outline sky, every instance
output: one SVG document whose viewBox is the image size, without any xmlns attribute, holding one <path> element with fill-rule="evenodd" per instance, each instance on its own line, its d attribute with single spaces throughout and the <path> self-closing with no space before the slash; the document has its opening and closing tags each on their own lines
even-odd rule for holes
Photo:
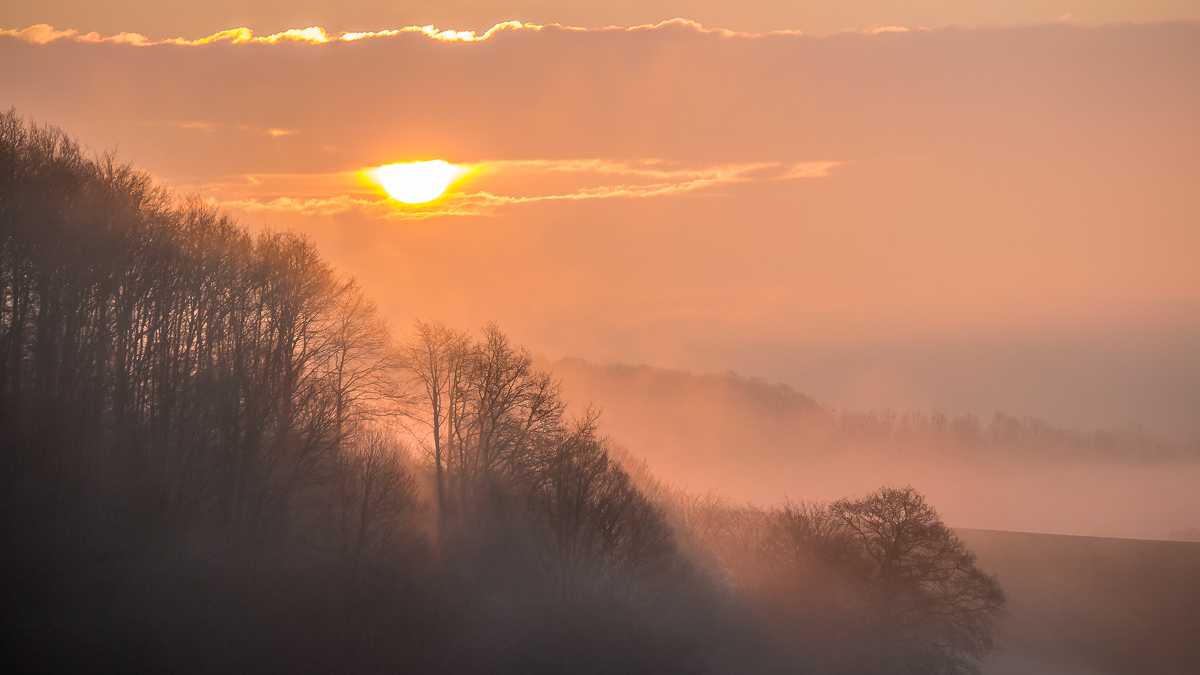
<svg viewBox="0 0 1200 675">
<path fill-rule="evenodd" d="M 357 278 L 399 328 L 420 316 L 472 327 L 494 318 L 518 342 L 551 359 L 565 356 L 763 377 L 849 409 L 1027 414 L 1083 430 L 1142 425 L 1172 437 L 1200 439 L 1200 58 L 1200 17 L 1193 2 L 1044 2 L 784 3 L 646 2 L 254 3 L 41 2 L 0 7 L 0 106 L 64 128 L 95 150 L 111 150 L 179 189 L 200 193 L 252 226 L 304 231 L 345 272 Z M 363 168 L 430 158 L 468 166 L 472 172 L 443 199 L 422 208 L 396 205 L 358 177 Z"/>
</svg>

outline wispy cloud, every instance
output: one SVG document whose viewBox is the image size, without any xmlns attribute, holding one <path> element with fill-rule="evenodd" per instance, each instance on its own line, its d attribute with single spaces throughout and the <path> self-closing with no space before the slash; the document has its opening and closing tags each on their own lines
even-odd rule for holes
<svg viewBox="0 0 1200 675">
<path fill-rule="evenodd" d="M 6 35 L 35 44 L 46 44 L 54 41 L 67 39 L 81 42 L 112 43 L 120 43 L 138 46 L 148 46 L 172 41 L 151 41 L 143 35 L 136 33 L 122 32 L 105 38 L 96 32 L 81 34 L 78 30 L 70 29 L 60 31 L 47 24 L 37 24 L 24 29 L 14 30 L 0 29 L 0 35 Z"/>
<path fill-rule="evenodd" d="M 654 159 L 624 162 L 602 159 L 577 159 L 573 160 L 504 160 L 488 162 L 488 165 L 502 171 L 525 170 L 531 169 L 556 172 L 593 173 L 608 175 L 633 176 L 674 180 L 712 178 L 731 171 L 742 172 L 778 166 L 776 163 L 741 164 L 702 168 L 673 167 L 663 160 Z"/>
<path fill-rule="evenodd" d="M 302 29 L 293 29 L 257 38 L 250 29 L 244 27 L 224 30 L 196 40 L 190 40 L 183 38 L 174 38 L 162 40 L 152 40 L 139 33 L 124 32 L 105 37 L 96 32 L 82 33 L 74 29 L 58 30 L 47 24 L 38 24 L 27 28 L 16 30 L 0 29 L 0 36 L 6 35 L 35 44 L 44 44 L 58 40 L 71 40 L 81 42 L 126 44 L 139 47 L 162 45 L 200 45 L 218 42 L 247 43 L 274 43 L 282 41 L 297 41 L 321 44 L 339 39 L 330 36 L 320 27 L 310 27 Z"/>
<path fill-rule="evenodd" d="M 144 126 L 165 126 L 185 130 L 208 132 L 212 132 L 217 129 L 217 125 L 210 122 L 194 120 L 182 120 L 178 121 L 154 122 L 146 121 L 139 123 Z"/>
<path fill-rule="evenodd" d="M 266 201 L 253 198 L 226 200 L 209 199 L 211 203 L 227 208 L 234 208 L 253 213 L 266 211 L 298 213 L 304 215 L 331 215 L 355 209 L 361 209 L 369 214 L 374 215 L 386 204 L 386 200 L 365 198 L 346 195 L 339 195 L 334 197 L 316 198 L 290 197 L 280 197 Z"/>
<path fill-rule="evenodd" d="M 196 131 L 209 133 L 225 129 L 235 129 L 239 131 L 254 134 L 260 134 L 276 138 L 295 135 L 301 133 L 295 129 L 254 127 L 247 125 L 230 126 L 207 121 L 193 120 L 165 120 L 161 121 L 145 120 L 137 123 L 142 126 L 157 127 L 168 127 L 188 131 Z"/>
<path fill-rule="evenodd" d="M 152 40 L 141 34 L 125 32 L 106 37 L 94 32 L 83 34 L 74 29 L 56 30 L 50 24 L 39 24 L 23 29 L 0 29 L 0 36 L 5 35 L 36 44 L 44 44 L 58 40 L 100 43 L 119 43 L 137 46 L 176 45 L 204 45 L 218 42 L 251 43 L 305 42 L 312 44 L 322 44 L 341 41 L 348 42 L 369 38 L 386 37 L 409 33 L 420 34 L 434 40 L 452 42 L 472 42 L 485 40 L 503 31 L 524 30 L 539 31 L 545 26 L 512 21 L 497 24 L 482 34 L 477 34 L 473 31 L 444 30 L 431 25 L 406 27 L 398 29 L 369 32 L 347 32 L 332 36 L 319 26 L 288 30 L 264 36 L 256 36 L 250 28 L 242 27 L 224 30 L 199 39 L 172 38 L 161 40 Z"/>
<path fill-rule="evenodd" d="M 14 30 L 8 30 L 0 29 L 0 35 L 6 35 L 35 44 L 44 44 L 61 39 L 77 38 L 79 32 L 72 29 L 57 31 L 51 26 L 47 24 L 37 24 L 24 29 Z"/>
<path fill-rule="evenodd" d="M 418 220 L 444 216 L 485 216 L 494 214 L 498 208 L 540 202 L 625 198 L 633 199 L 697 193 L 724 185 L 761 180 L 785 180 L 823 177 L 840 162 L 762 163 L 731 164 L 698 168 L 670 167 L 660 160 L 625 162 L 602 159 L 573 160 L 506 160 L 485 162 L 480 165 L 487 174 L 547 173 L 556 172 L 588 174 L 604 184 L 582 186 L 572 190 L 545 194 L 502 194 L 488 190 L 454 192 L 428 205 L 404 205 L 366 190 L 323 196 L 278 195 L 278 189 L 289 182 L 304 183 L 310 195 L 314 186 L 322 183 L 346 187 L 353 182 L 354 173 L 289 176 L 244 176 L 237 182 L 208 185 L 207 189 L 218 189 L 234 198 L 221 201 L 220 206 L 251 212 L 286 212 L 307 215 L 332 215 L 358 209 L 369 217 L 390 220 Z M 605 176 L 624 179 L 616 183 L 604 183 Z M 255 195 L 258 190 L 269 190 L 276 194 L 270 196 Z"/>
<path fill-rule="evenodd" d="M 312 44 L 323 44 L 335 42 L 351 42 L 373 38 L 383 38 L 406 34 L 420 34 L 434 40 L 449 42 L 477 42 L 487 40 L 505 32 L 528 31 L 540 31 L 548 28 L 579 32 L 636 32 L 680 28 L 722 37 L 757 38 L 765 34 L 734 31 L 718 28 L 706 28 L 698 22 L 680 18 L 655 23 L 626 27 L 613 26 L 599 29 L 589 29 L 557 24 L 542 25 L 517 21 L 502 22 L 482 33 L 439 28 L 433 25 L 412 26 L 374 31 L 360 31 L 331 34 L 318 26 L 293 29 L 258 37 L 251 29 L 244 27 L 228 29 L 197 39 L 175 38 L 152 40 L 139 33 L 124 32 L 105 37 L 96 32 L 82 33 L 74 29 L 58 30 L 48 24 L 39 24 L 22 29 L 0 29 L 0 36 L 10 36 L 35 44 L 44 44 L 58 40 L 70 40 L 83 42 L 128 44 L 134 46 L 179 45 L 202 45 L 221 42 L 239 43 L 257 43 L 302 42 Z M 862 31 L 869 34 L 892 32 L 904 32 L 909 29 L 899 26 L 881 26 Z M 765 35 L 791 36 L 802 35 L 801 31 L 779 30 Z"/>
</svg>

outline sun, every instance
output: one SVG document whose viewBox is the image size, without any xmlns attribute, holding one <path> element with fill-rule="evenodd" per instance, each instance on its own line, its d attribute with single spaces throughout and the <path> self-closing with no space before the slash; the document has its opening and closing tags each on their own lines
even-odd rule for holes
<svg viewBox="0 0 1200 675">
<path fill-rule="evenodd" d="M 451 164 L 442 160 L 423 161 L 388 164 L 363 172 L 381 187 L 394 199 L 405 204 L 423 204 L 434 200 L 443 195 L 450 186 L 470 173 L 470 167 Z"/>
</svg>

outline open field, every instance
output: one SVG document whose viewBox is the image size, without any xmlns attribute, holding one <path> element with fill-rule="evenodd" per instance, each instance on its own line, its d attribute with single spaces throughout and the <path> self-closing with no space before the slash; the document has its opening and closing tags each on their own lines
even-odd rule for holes
<svg viewBox="0 0 1200 675">
<path fill-rule="evenodd" d="M 979 568 L 997 575 L 1008 596 L 1008 610 L 997 639 L 1004 651 L 991 659 L 983 670 L 990 675 L 1055 673 L 1065 675 L 1143 673 L 1170 674 L 1200 674 L 1200 543 L 1088 537 L 961 529 L 957 533 L 978 556 Z"/>
</svg>

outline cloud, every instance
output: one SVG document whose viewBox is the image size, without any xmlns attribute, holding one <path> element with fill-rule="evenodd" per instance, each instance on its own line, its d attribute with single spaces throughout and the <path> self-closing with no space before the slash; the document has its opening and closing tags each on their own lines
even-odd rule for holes
<svg viewBox="0 0 1200 675">
<path fill-rule="evenodd" d="M 260 127 L 254 128 L 247 125 L 240 125 L 233 127 L 208 121 L 194 120 L 168 120 L 158 121 L 144 120 L 139 122 L 139 126 L 156 127 L 166 127 L 190 131 L 196 131 L 211 133 L 225 129 L 234 128 L 238 131 L 265 135 L 274 138 L 297 135 L 300 131 L 293 129 L 269 127 L 264 128 Z"/>
<path fill-rule="evenodd" d="M 95 31 L 84 35 L 73 29 L 58 31 L 48 24 L 39 24 L 23 29 L 0 29 L 0 35 L 5 35 L 36 44 L 44 44 L 58 40 L 71 40 L 83 42 L 128 44 L 135 46 L 184 45 L 196 46 L 220 42 L 240 43 L 256 43 L 303 42 L 313 44 L 323 44 L 335 42 L 352 42 L 366 39 L 391 37 L 403 34 L 420 34 L 434 40 L 446 42 L 481 42 L 505 32 L 528 31 L 537 32 L 547 28 L 576 32 L 637 32 L 670 29 L 686 29 L 698 33 L 730 38 L 759 38 L 764 34 L 726 30 L 722 28 L 708 29 L 693 20 L 675 18 L 654 24 L 645 24 L 628 27 L 612 26 L 600 29 L 588 29 L 554 23 L 542 25 L 517 21 L 508 21 L 497 24 L 481 34 L 475 32 L 439 28 L 433 25 L 412 26 L 375 31 L 356 31 L 331 34 L 319 26 L 288 30 L 259 37 L 249 28 L 241 27 L 224 30 L 199 39 L 173 38 L 154 41 L 139 33 L 123 32 L 105 38 Z M 906 28 L 894 26 L 886 26 L 863 31 L 869 34 L 884 32 L 904 32 Z M 798 30 L 778 30 L 767 35 L 802 35 Z"/>
<path fill-rule="evenodd" d="M 81 35 L 77 30 L 71 29 L 59 31 L 47 24 L 37 24 L 24 29 L 14 30 L 0 29 L 0 35 L 6 35 L 35 44 L 46 44 L 54 41 L 66 39 L 81 42 L 130 44 L 137 46 L 148 46 L 176 41 L 151 41 L 145 36 L 138 33 L 123 32 L 107 37 L 102 37 L 99 33 L 93 32 Z"/>
<path fill-rule="evenodd" d="M 331 215 L 344 212 L 356 208 L 360 208 L 368 212 L 378 210 L 383 201 L 366 199 L 345 195 L 334 196 L 336 197 L 322 198 L 281 197 L 264 202 L 254 198 L 229 200 L 209 200 L 212 204 L 226 208 L 234 208 L 253 213 L 266 211 L 281 212 L 291 212 L 303 215 Z"/>
<path fill-rule="evenodd" d="M 130 44 L 136 46 L 179 45 L 203 45 L 217 42 L 250 43 L 306 42 L 312 44 L 322 44 L 341 41 L 349 42 L 369 38 L 388 37 L 408 33 L 422 34 L 433 40 L 452 42 L 473 42 L 486 40 L 503 31 L 527 30 L 540 31 L 544 26 L 513 21 L 498 24 L 481 34 L 470 31 L 440 29 L 432 25 L 412 26 L 396 29 L 367 32 L 347 32 L 332 36 L 319 26 L 288 30 L 260 37 L 255 36 L 252 30 L 242 27 L 224 30 L 196 40 L 174 38 L 154 41 L 138 33 L 122 32 L 106 38 L 95 32 L 82 34 L 73 29 L 58 31 L 48 24 L 38 24 L 24 29 L 0 30 L 0 35 L 5 35 L 36 44 L 44 44 L 58 40 L 72 40 L 82 42 Z"/>
<path fill-rule="evenodd" d="M 611 27 L 603 30 L 622 30 L 630 32 L 652 30 L 660 30 L 666 28 L 686 28 L 702 34 L 711 34 L 723 37 L 761 37 L 761 34 L 757 33 L 734 31 L 721 28 L 707 29 L 698 22 L 692 20 L 680 18 L 676 18 L 654 24 L 644 24 L 624 29 L 619 27 Z M 781 33 L 799 34 L 799 31 L 777 31 Z"/>
<path fill-rule="evenodd" d="M 198 120 L 182 120 L 152 121 L 144 120 L 138 123 L 140 126 L 153 127 L 167 127 L 184 130 L 211 133 L 218 129 L 218 125 L 211 122 Z"/>
<path fill-rule="evenodd" d="M 603 159 L 579 159 L 575 160 L 514 160 L 492 161 L 489 165 L 506 170 L 532 168 L 560 172 L 587 172 L 610 175 L 646 177 L 673 180 L 704 180 L 715 179 L 769 169 L 786 168 L 784 178 L 813 177 L 824 176 L 830 168 L 836 166 L 840 162 L 804 162 L 792 164 L 785 167 L 776 162 L 749 164 L 741 164 L 701 168 L 671 168 L 668 163 L 660 159 L 621 162 Z"/>
<path fill-rule="evenodd" d="M 327 190 L 340 184 L 344 188 L 352 184 L 352 173 L 309 175 L 243 176 L 244 181 L 209 184 L 203 188 L 209 191 L 217 189 L 234 195 L 234 199 L 212 202 L 218 205 L 250 212 L 284 212 L 305 215 L 331 215 L 359 209 L 367 217 L 390 220 L 419 220 L 443 216 L 492 216 L 498 208 L 539 202 L 658 197 L 696 192 L 720 186 L 757 180 L 785 180 L 826 176 L 839 162 L 808 162 L 784 164 L 778 162 L 735 164 L 695 168 L 667 166 L 662 160 L 619 161 L 604 159 L 576 159 L 572 160 L 501 160 L 480 163 L 481 172 L 489 176 L 558 173 L 575 174 L 578 182 L 602 183 L 579 186 L 571 190 L 546 194 L 502 194 L 484 189 L 471 192 L 453 192 L 427 205 L 404 205 L 365 190 L 319 197 L 294 195 L 265 197 L 258 193 L 275 193 L 291 184 L 297 193 L 310 195 L 324 184 Z M 625 181 L 612 183 L 613 176 Z"/>
<path fill-rule="evenodd" d="M 35 44 L 44 44 L 59 39 L 72 38 L 78 36 L 78 31 L 72 29 L 57 31 L 51 26 L 47 24 L 37 24 L 24 29 L 14 30 L 6 30 L 0 29 L 0 35 L 6 35 Z"/>
</svg>

